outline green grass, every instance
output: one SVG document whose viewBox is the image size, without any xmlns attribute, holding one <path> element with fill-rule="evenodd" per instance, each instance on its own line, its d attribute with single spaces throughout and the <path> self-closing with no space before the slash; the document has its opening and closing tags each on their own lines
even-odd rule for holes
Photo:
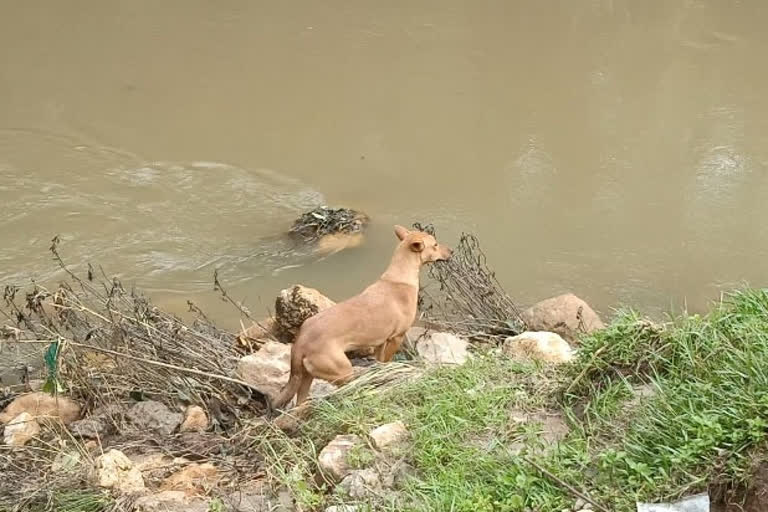
<svg viewBox="0 0 768 512">
<path fill-rule="evenodd" d="M 606 330 L 583 340 L 578 362 L 557 369 L 515 362 L 495 354 L 480 354 L 465 366 L 428 371 L 423 377 L 379 393 L 350 393 L 319 404 L 297 438 L 271 437 L 265 445 L 273 472 L 291 486 L 299 500 L 310 507 L 337 501 L 330 485 L 315 484 L 311 477 L 318 450 L 339 433 L 367 434 L 375 426 L 399 419 L 407 424 L 413 438 L 401 454 L 418 472 L 397 493 L 397 499 L 385 498 L 374 504 L 374 509 L 456 511 L 559 511 L 572 505 L 575 498 L 524 460 L 523 455 L 614 511 L 633 510 L 635 501 L 669 499 L 706 489 L 708 484 L 729 485 L 748 481 L 754 461 L 764 450 L 768 421 L 768 291 L 748 290 L 730 295 L 707 316 L 679 317 L 664 325 L 655 325 L 630 312 L 621 312 Z M 543 409 L 560 411 L 572 428 L 565 440 L 546 453 L 535 452 L 535 428 L 510 421 L 510 409 L 533 411 Z M 517 441 L 528 443 L 522 455 L 514 455 L 504 448 Z M 638 401 L 633 392 L 639 385 L 654 391 L 654 395 Z M 363 453 L 357 463 L 366 462 L 370 455 Z"/>
</svg>

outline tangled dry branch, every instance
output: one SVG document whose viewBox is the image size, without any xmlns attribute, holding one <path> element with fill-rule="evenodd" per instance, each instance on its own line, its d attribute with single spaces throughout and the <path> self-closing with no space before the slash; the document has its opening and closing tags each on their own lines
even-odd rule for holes
<svg viewBox="0 0 768 512">
<path fill-rule="evenodd" d="M 502 288 L 493 271 L 488 267 L 486 257 L 475 235 L 463 233 L 452 257 L 448 262 L 440 262 L 429 267 L 429 277 L 439 285 L 439 289 L 434 293 L 425 288 L 420 295 L 420 309 L 424 320 L 437 328 L 453 331 L 474 339 L 493 342 L 499 342 L 508 336 L 518 334 L 526 328 L 517 306 Z M 417 224 L 413 227 L 435 235 L 434 226 Z"/>
</svg>

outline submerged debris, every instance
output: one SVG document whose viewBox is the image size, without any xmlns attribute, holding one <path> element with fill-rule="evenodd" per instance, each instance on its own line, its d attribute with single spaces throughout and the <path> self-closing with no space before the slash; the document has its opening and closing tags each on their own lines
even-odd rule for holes
<svg viewBox="0 0 768 512">
<path fill-rule="evenodd" d="M 343 234 L 352 234 L 362 232 L 370 220 L 367 215 L 361 212 L 346 208 L 330 208 L 326 206 L 321 206 L 303 214 L 297 219 L 289 230 L 289 234 L 298 238 L 307 243 L 314 243 L 326 235 Z"/>
</svg>

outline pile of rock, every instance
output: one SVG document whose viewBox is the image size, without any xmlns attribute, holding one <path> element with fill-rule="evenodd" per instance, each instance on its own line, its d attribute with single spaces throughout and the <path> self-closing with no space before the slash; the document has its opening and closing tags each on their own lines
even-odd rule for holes
<svg viewBox="0 0 768 512">
<path fill-rule="evenodd" d="M 396 499 L 392 492 L 414 471 L 404 460 L 410 435 L 404 423 L 398 420 L 373 429 L 365 439 L 357 435 L 350 434 L 337 436 L 322 449 L 318 457 L 318 466 L 323 477 L 332 484 L 336 484 L 336 493 L 341 496 L 366 503 L 389 498 Z M 329 507 L 326 512 L 340 509 Z"/>
<path fill-rule="evenodd" d="M 565 294 L 539 302 L 521 313 L 528 330 L 516 336 L 507 338 L 502 347 L 503 352 L 518 359 L 530 359 L 557 364 L 568 362 L 574 359 L 576 352 L 570 344 L 577 344 L 581 335 L 593 333 L 605 326 L 595 311 L 583 300 L 572 294 Z"/>
</svg>

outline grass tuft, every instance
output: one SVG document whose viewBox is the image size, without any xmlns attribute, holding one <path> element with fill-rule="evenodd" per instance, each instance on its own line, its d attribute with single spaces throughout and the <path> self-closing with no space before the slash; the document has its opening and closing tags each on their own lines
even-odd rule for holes
<svg viewBox="0 0 768 512">
<path fill-rule="evenodd" d="M 572 506 L 577 497 L 562 484 L 573 487 L 613 511 L 634 510 L 636 500 L 653 501 L 674 498 L 722 484 L 735 487 L 748 485 L 754 461 L 764 451 L 768 419 L 768 291 L 746 290 L 728 296 L 707 316 L 683 316 L 662 325 L 647 321 L 632 311 L 622 311 L 607 329 L 583 339 L 577 362 L 559 368 L 516 362 L 495 352 L 481 353 L 462 367 L 426 370 L 419 379 L 406 379 L 378 393 L 364 387 L 358 392 L 339 394 L 319 403 L 297 437 L 290 438 L 276 434 L 264 441 L 271 446 L 271 468 L 311 506 L 344 501 L 331 493 L 334 486 L 314 480 L 316 453 L 336 435 L 350 433 L 366 436 L 371 429 L 388 421 L 403 420 L 411 432 L 411 441 L 403 455 L 416 472 L 395 494 L 374 502 L 375 510 L 498 511 L 559 511 Z M 513 417 L 521 412 L 556 414 L 565 419 L 571 431 L 558 445 L 541 434 L 542 424 L 520 423 Z M 556 482 L 525 461 L 531 460 L 561 481 Z M 369 452 L 360 452 L 358 464 L 370 460 Z"/>
</svg>

